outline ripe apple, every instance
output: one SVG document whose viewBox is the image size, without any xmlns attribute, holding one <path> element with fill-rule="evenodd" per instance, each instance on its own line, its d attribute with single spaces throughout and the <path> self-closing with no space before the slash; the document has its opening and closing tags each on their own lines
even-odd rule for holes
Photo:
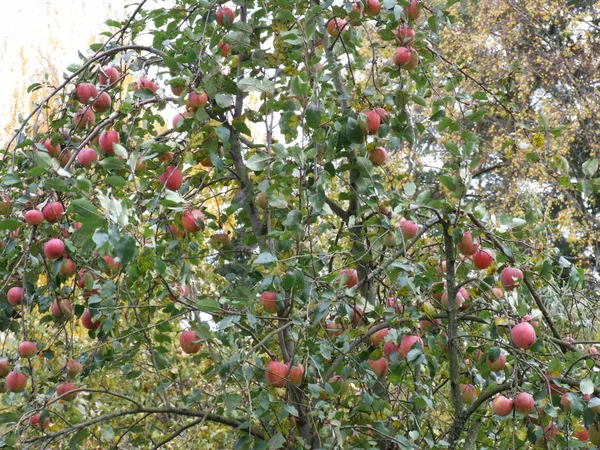
<svg viewBox="0 0 600 450">
<path fill-rule="evenodd" d="M 180 338 L 180 345 L 183 351 L 188 354 L 194 354 L 198 352 L 201 347 L 201 343 L 196 341 L 199 341 L 200 339 L 194 330 L 188 330 L 181 333 Z"/>
<path fill-rule="evenodd" d="M 99 145 L 101 149 L 105 154 L 110 155 L 114 155 L 113 144 L 120 142 L 119 133 L 115 130 L 108 130 L 104 131 L 100 134 L 99 141 Z"/>
<path fill-rule="evenodd" d="M 171 224 L 173 225 L 169 225 L 169 230 L 173 236 L 173 237 L 177 238 L 181 238 L 184 235 L 185 231 L 184 229 L 179 227 L 180 226 L 175 225 Z"/>
<path fill-rule="evenodd" d="M 513 408 L 513 401 L 502 395 L 498 395 L 492 402 L 492 409 L 493 413 L 499 416 L 506 416 L 512 412 Z"/>
<path fill-rule="evenodd" d="M 216 248 L 219 249 L 229 248 L 231 245 L 231 237 L 226 233 L 217 233 L 213 235 L 212 235 L 210 239 L 211 244 Z"/>
<path fill-rule="evenodd" d="M 61 400 L 68 401 L 74 400 L 77 396 L 77 392 L 71 392 L 79 388 L 72 382 L 62 382 L 57 386 L 56 393 L 58 397 L 61 397 Z"/>
<path fill-rule="evenodd" d="M 289 372 L 288 377 L 291 383 L 295 385 L 300 385 L 302 382 L 304 375 L 304 368 L 302 364 L 298 363 L 298 364 L 292 366 L 288 366 L 289 368 Z"/>
<path fill-rule="evenodd" d="M 190 92 L 188 96 L 187 103 L 191 109 L 196 110 L 204 106 L 208 103 L 208 95 L 204 92 L 196 93 L 198 92 Z"/>
<path fill-rule="evenodd" d="M 30 417 L 29 421 L 30 425 L 34 426 L 38 426 L 42 430 L 48 427 L 50 422 L 50 421 L 49 417 L 46 417 L 41 423 L 40 420 L 41 415 L 39 414 L 35 414 Z"/>
<path fill-rule="evenodd" d="M 102 322 L 101 319 L 99 319 L 95 321 L 92 320 L 92 316 L 90 310 L 86 309 L 83 313 L 81 317 L 81 322 L 84 328 L 85 328 L 89 330 L 95 330 L 99 328 Z"/>
<path fill-rule="evenodd" d="M 230 49 L 230 44 L 228 43 L 224 43 L 224 41 L 222 40 L 218 43 L 217 47 L 220 51 L 221 56 L 223 57 L 227 57 L 229 53 Z"/>
<path fill-rule="evenodd" d="M 557 436 L 559 432 L 555 422 L 551 422 L 545 427 L 544 428 L 544 437 L 546 440 L 550 440 L 556 436 Z"/>
<path fill-rule="evenodd" d="M 469 256 L 473 255 L 477 252 L 478 248 L 478 244 L 477 240 L 474 241 L 472 237 L 471 232 L 467 231 L 468 232 L 464 232 L 462 241 L 457 245 L 458 250 L 464 255 Z"/>
<path fill-rule="evenodd" d="M 381 119 L 379 115 L 375 110 L 369 110 L 364 113 L 365 119 L 362 119 L 362 113 L 359 117 L 359 124 L 364 133 L 371 135 L 375 135 L 378 131 L 381 124 Z"/>
<path fill-rule="evenodd" d="M 82 166 L 86 168 L 90 168 L 98 159 L 98 155 L 94 149 L 87 147 L 83 147 L 77 155 L 77 162 Z"/>
<path fill-rule="evenodd" d="M 414 42 L 415 33 L 414 29 L 406 25 L 402 25 L 395 32 L 396 40 L 403 46 L 411 46 Z"/>
<path fill-rule="evenodd" d="M 363 0 L 365 4 L 365 14 L 369 16 L 375 16 L 379 14 L 381 9 L 381 5 L 379 1 L 380 0 Z"/>
<path fill-rule="evenodd" d="M 488 268 L 494 261 L 494 257 L 492 251 L 488 249 L 478 249 L 472 257 L 473 265 L 478 269 L 483 270 Z"/>
<path fill-rule="evenodd" d="M 60 154 L 61 150 L 61 147 L 60 143 L 55 144 L 57 145 L 52 145 L 52 139 L 50 138 L 46 138 L 43 142 L 43 144 L 47 151 L 50 156 L 53 157 L 57 158 Z"/>
<path fill-rule="evenodd" d="M 402 338 L 400 343 L 399 352 L 400 359 L 405 359 L 408 354 L 413 347 L 418 343 L 423 348 L 423 342 L 419 336 L 413 335 L 407 335 Z"/>
<path fill-rule="evenodd" d="M 588 430 L 582 427 L 581 428 L 575 429 L 574 434 L 573 432 L 574 437 L 580 441 L 584 442 L 588 440 L 589 438 L 589 434 Z"/>
<path fill-rule="evenodd" d="M 159 177 L 159 182 L 164 185 L 169 189 L 173 191 L 178 191 L 182 187 L 183 183 L 183 175 L 180 169 L 174 166 L 167 166 L 165 170 Z"/>
<path fill-rule="evenodd" d="M 410 59 L 402 68 L 410 72 L 411 71 L 413 70 L 418 66 L 420 59 L 419 55 L 416 49 L 412 48 L 410 48 Z"/>
<path fill-rule="evenodd" d="M 10 372 L 11 371 L 10 364 L 9 360 L 6 358 L 2 358 L 4 359 L 0 359 L 0 377 L 6 377 Z"/>
<path fill-rule="evenodd" d="M 395 50 L 393 58 L 396 65 L 402 67 L 409 63 L 411 58 L 411 52 L 409 48 L 407 47 L 399 47 Z"/>
<path fill-rule="evenodd" d="M 533 316 L 530 314 L 528 314 L 522 317 L 522 321 L 527 322 L 529 322 L 534 328 L 538 328 L 539 326 L 539 321 L 535 320 L 533 320 Z M 590 352 L 589 354 L 596 353 L 597 353 L 597 349 L 594 347 L 589 348 Z M 583 352 L 587 354 L 585 350 Z"/>
<path fill-rule="evenodd" d="M 342 285 L 348 288 L 352 288 L 358 284 L 359 280 L 357 271 L 354 269 L 344 269 L 340 271 L 341 276 L 342 274 L 341 281 Z"/>
<path fill-rule="evenodd" d="M 194 232 L 201 231 L 204 227 L 205 217 L 203 213 L 198 210 L 188 211 L 183 212 L 182 219 L 182 224 L 184 228 L 188 232 Z"/>
<path fill-rule="evenodd" d="M 465 405 L 470 405 L 474 402 L 477 397 L 477 393 L 475 387 L 471 384 L 460 384 L 460 388 L 462 393 L 462 397 L 463 403 L 467 404 Z"/>
<path fill-rule="evenodd" d="M 77 129 L 83 129 L 90 125 L 94 124 L 96 119 L 95 115 L 91 107 L 84 107 L 79 110 L 76 114 L 74 119 L 74 123 Z"/>
<path fill-rule="evenodd" d="M 286 378 L 288 374 L 288 366 L 282 362 L 276 361 L 270 361 L 265 368 L 265 376 L 267 381 L 271 386 L 276 387 L 284 387 L 287 382 Z"/>
<path fill-rule="evenodd" d="M 67 377 L 72 378 L 79 374 L 83 369 L 82 365 L 79 361 L 75 360 L 69 360 L 67 364 L 67 368 L 66 373 Z"/>
<path fill-rule="evenodd" d="M 328 321 L 327 323 L 326 321 L 326 331 L 328 335 L 332 337 L 336 337 L 342 334 L 344 330 L 343 326 L 337 323 Z"/>
<path fill-rule="evenodd" d="M 148 89 L 154 93 L 158 90 L 158 85 L 154 82 L 147 78 L 143 77 L 138 80 L 138 81 L 134 89 L 135 93 L 136 92 L 140 89 Z"/>
<path fill-rule="evenodd" d="M 400 299 L 392 298 L 388 298 L 387 301 L 387 306 L 393 308 L 396 314 L 402 314 L 404 311 L 404 305 L 403 305 L 401 300 Z"/>
<path fill-rule="evenodd" d="M 463 304 L 465 299 L 461 293 L 457 292 L 455 299 L 456 309 L 460 309 Z M 445 290 L 442 294 L 441 298 L 441 302 L 445 309 L 449 307 L 448 294 L 447 290 Z"/>
<path fill-rule="evenodd" d="M 260 297 L 260 301 L 263 307 L 267 312 L 272 313 L 277 313 L 278 309 L 277 304 L 277 293 L 272 291 L 264 291 Z"/>
<path fill-rule="evenodd" d="M 401 232 L 405 239 L 409 240 L 414 238 L 417 236 L 419 228 L 418 224 L 410 220 L 403 218 L 400 221 L 400 226 Z"/>
<path fill-rule="evenodd" d="M 495 372 L 496 372 L 500 371 L 504 369 L 506 364 L 506 355 L 502 353 L 501 352 L 497 359 L 493 360 L 491 359 L 489 353 L 486 359 L 486 363 L 491 370 Z"/>
<path fill-rule="evenodd" d="M 375 148 L 369 152 L 368 157 L 374 166 L 380 166 L 384 164 L 386 160 L 387 154 L 386 150 L 382 147 L 377 147 Z"/>
<path fill-rule="evenodd" d="M 21 304 L 24 297 L 24 292 L 22 287 L 18 287 L 17 286 L 10 288 L 7 293 L 7 299 L 10 304 L 14 306 L 19 305 Z"/>
<path fill-rule="evenodd" d="M 514 407 L 516 411 L 523 414 L 527 414 L 533 411 L 534 407 L 535 407 L 535 403 L 534 399 L 532 395 L 526 392 L 521 392 L 515 397 L 514 402 Z"/>
<path fill-rule="evenodd" d="M 360 308 L 356 306 L 351 307 L 352 311 L 352 315 L 351 322 L 352 326 L 356 327 L 357 326 L 361 323 L 363 319 L 364 313 L 363 309 Z"/>
<path fill-rule="evenodd" d="M 54 301 L 51 306 L 51 313 L 54 318 L 59 321 L 72 318 L 74 314 L 74 309 L 72 304 L 70 300 L 66 299 L 60 299 Z"/>
<path fill-rule="evenodd" d="M 178 113 L 173 117 L 172 121 L 172 125 L 174 129 L 178 129 L 184 123 L 182 122 L 186 117 L 186 115 L 182 113 Z"/>
<path fill-rule="evenodd" d="M 24 391 L 27 384 L 27 376 L 22 372 L 11 371 L 6 377 L 5 383 L 5 387 L 8 392 L 20 393 Z"/>
<path fill-rule="evenodd" d="M 218 9 L 215 14 L 216 18 L 216 22 L 221 26 L 225 26 L 227 27 L 231 25 L 235 19 L 235 12 L 230 8 L 227 7 Z"/>
<path fill-rule="evenodd" d="M 418 19 L 420 15 L 420 8 L 417 0 L 410 0 L 410 4 L 409 5 L 404 7 L 405 13 L 409 21 L 414 21 Z"/>
<path fill-rule="evenodd" d="M 566 394 L 566 393 L 562 395 L 560 402 L 566 412 L 571 410 L 571 399 L 569 395 L 572 395 L 570 394 Z"/>
<path fill-rule="evenodd" d="M 385 337 L 389 334 L 389 330 L 388 328 L 384 328 L 384 329 L 379 330 L 369 336 L 369 340 L 371 344 L 377 347 L 384 341 Z"/>
<path fill-rule="evenodd" d="M 100 85 L 108 85 L 106 84 L 113 85 L 118 80 L 119 74 L 118 70 L 114 67 L 108 66 L 103 67 L 98 73 L 98 77 Z"/>
<path fill-rule="evenodd" d="M 31 341 L 23 341 L 19 346 L 18 351 L 20 355 L 21 356 L 27 358 L 33 357 L 37 352 L 37 347 L 35 343 Z"/>
<path fill-rule="evenodd" d="M 184 86 L 177 86 L 171 85 L 170 87 L 172 92 L 175 96 L 179 96 L 185 91 L 186 87 Z"/>
<path fill-rule="evenodd" d="M 88 83 L 81 83 L 77 85 L 75 90 L 78 101 L 82 104 L 87 104 L 91 98 L 95 98 L 98 94 L 95 85 Z"/>
<path fill-rule="evenodd" d="M 48 202 L 44 207 L 42 211 L 44 217 L 47 221 L 51 223 L 55 223 L 61 220 L 64 214 L 64 209 L 62 203 L 58 202 Z"/>
<path fill-rule="evenodd" d="M 10 213 L 11 202 L 10 197 L 6 194 L 2 194 L 4 195 L 0 195 L 0 216 L 3 216 L 8 217 Z"/>
<path fill-rule="evenodd" d="M 107 264 L 109 273 L 114 275 L 115 274 L 119 271 L 120 267 L 120 262 L 116 261 L 115 260 L 114 258 L 108 255 L 105 255 L 102 257 L 106 263 Z"/>
<path fill-rule="evenodd" d="M 392 340 L 388 340 L 384 345 L 383 349 L 384 353 L 385 356 L 389 359 L 392 354 L 394 353 L 398 353 L 399 346 L 393 341 Z"/>
<path fill-rule="evenodd" d="M 24 216 L 24 220 L 27 224 L 34 225 L 39 225 L 43 222 L 44 218 L 42 211 L 35 209 L 26 212 Z"/>
<path fill-rule="evenodd" d="M 367 362 L 371 369 L 377 377 L 381 378 L 385 377 L 388 371 L 388 361 L 384 356 L 376 360 L 368 360 Z"/>
<path fill-rule="evenodd" d="M 345 30 L 346 28 L 346 22 L 344 19 L 338 18 L 337 17 L 329 20 L 327 24 L 327 30 L 329 35 L 333 37 L 337 36 L 339 32 Z"/>
<path fill-rule="evenodd" d="M 503 292 L 501 288 L 497 287 L 493 287 L 492 290 L 493 295 L 498 299 L 501 299 L 503 296 Z"/>
<path fill-rule="evenodd" d="M 531 347 L 535 342 L 537 338 L 535 330 L 531 324 L 527 322 L 521 322 L 511 329 L 511 336 L 512 340 L 516 347 L 523 349 L 527 349 Z"/>
<path fill-rule="evenodd" d="M 44 252 L 45 256 L 52 260 L 57 259 L 62 256 L 63 256 L 65 248 L 63 241 L 57 238 L 52 238 L 45 244 L 44 248 Z"/>
<path fill-rule="evenodd" d="M 112 103 L 112 102 L 111 98 L 107 92 L 102 92 L 99 96 L 94 102 L 92 106 L 95 112 L 102 112 L 107 111 L 110 107 Z"/>
<path fill-rule="evenodd" d="M 521 278 L 523 280 L 523 272 L 519 269 L 507 267 L 501 272 L 500 280 L 501 278 L 501 283 L 506 290 L 512 290 L 519 286 Z"/>
<path fill-rule="evenodd" d="M 390 119 L 390 114 L 384 108 L 378 107 L 379 108 L 375 108 L 375 110 L 380 117 L 381 123 L 388 123 Z"/>
</svg>

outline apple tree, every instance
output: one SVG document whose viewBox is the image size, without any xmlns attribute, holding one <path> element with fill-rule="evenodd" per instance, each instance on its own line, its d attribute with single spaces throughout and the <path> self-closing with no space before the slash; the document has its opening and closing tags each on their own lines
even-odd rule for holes
<svg viewBox="0 0 600 450">
<path fill-rule="evenodd" d="M 532 200 L 517 211 L 499 211 L 480 193 L 494 194 L 495 185 L 482 177 L 488 167 L 482 136 L 505 133 L 526 141 L 531 134 L 497 127 L 497 115 L 511 110 L 493 85 L 477 83 L 477 71 L 467 71 L 442 50 L 444 37 L 461 19 L 458 1 L 372 0 L 357 3 L 269 0 L 219 2 L 176 0 L 167 8 L 140 1 L 124 22 L 108 22 L 109 30 L 68 68 L 61 86 L 33 84 L 31 90 L 43 89 L 48 95 L 28 113 L 3 151 L 0 210 L 0 297 L 2 404 L 0 415 L 3 446 L 25 448 L 343 448 L 386 449 L 455 448 L 577 448 L 600 443 L 595 306 L 597 299 L 595 274 L 578 268 L 553 246 L 554 224 L 545 220 L 543 205 Z M 532 119 L 519 125 L 532 131 L 541 125 Z"/>
</svg>

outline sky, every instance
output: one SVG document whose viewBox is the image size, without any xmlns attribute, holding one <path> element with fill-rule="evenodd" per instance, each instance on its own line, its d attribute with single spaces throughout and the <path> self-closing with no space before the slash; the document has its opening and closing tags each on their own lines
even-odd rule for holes
<svg viewBox="0 0 600 450">
<path fill-rule="evenodd" d="M 2 2 L 2 12 L 0 16 L 0 84 L 4 88 L 0 90 L 0 147 L 6 144 L 7 133 L 12 129 L 6 126 L 20 113 L 25 117 L 31 109 L 31 100 L 26 93 L 27 86 L 34 82 L 43 80 L 46 72 L 51 69 L 62 75 L 68 65 L 79 62 L 77 50 L 85 51 L 91 43 L 100 41 L 99 33 L 108 29 L 104 23 L 107 19 L 122 20 L 125 16 L 125 8 L 126 0 L 18 0 L 14 2 Z"/>
</svg>

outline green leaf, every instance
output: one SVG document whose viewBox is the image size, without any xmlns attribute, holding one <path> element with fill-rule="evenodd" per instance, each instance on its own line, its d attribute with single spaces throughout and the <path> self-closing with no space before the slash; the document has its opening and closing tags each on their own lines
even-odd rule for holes
<svg viewBox="0 0 600 450">
<path fill-rule="evenodd" d="M 349 117 L 346 126 L 346 135 L 352 144 L 353 143 L 359 144 L 364 142 L 365 136 L 364 132 L 360 127 L 359 123 L 354 117 Z"/>
<path fill-rule="evenodd" d="M 251 156 L 246 162 L 246 167 L 251 170 L 256 172 L 261 171 L 267 166 L 272 157 L 267 154 L 259 153 Z"/>
<path fill-rule="evenodd" d="M 319 128 L 321 121 L 321 116 L 322 114 L 320 108 L 313 104 L 309 104 L 306 110 L 305 114 L 306 122 L 309 128 L 314 129 Z"/>
<path fill-rule="evenodd" d="M 85 224 L 89 224 L 94 226 L 98 228 L 106 223 L 105 219 L 101 216 L 98 210 L 94 204 L 87 200 L 83 199 L 75 199 L 68 208 L 68 212 L 75 214 L 77 216 L 77 220 Z"/>
<path fill-rule="evenodd" d="M 260 80 L 255 78 L 244 78 L 237 83 L 239 89 L 243 92 L 262 92 L 273 93 L 275 89 L 274 83 L 267 79 Z"/>
<path fill-rule="evenodd" d="M 278 449 L 283 447 L 286 442 L 287 442 L 285 437 L 281 434 L 276 434 L 269 439 L 268 444 L 269 448 L 274 449 Z"/>
<path fill-rule="evenodd" d="M 126 265 L 132 260 L 136 253 L 137 249 L 137 245 L 135 239 L 131 236 L 122 236 L 115 247 L 116 255 L 119 259 L 122 266 Z"/>
<path fill-rule="evenodd" d="M 255 258 L 254 263 L 257 264 L 266 265 L 277 262 L 278 260 L 275 256 L 268 252 L 264 252 L 260 254 L 259 254 L 257 258 Z"/>
<path fill-rule="evenodd" d="M 217 299 L 210 297 L 206 296 L 197 299 L 196 303 L 196 307 L 202 312 L 213 312 L 217 311 L 221 308 Z"/>
<path fill-rule="evenodd" d="M 591 395 L 594 391 L 595 386 L 594 385 L 593 381 L 589 378 L 584 378 L 580 383 L 580 389 L 582 394 L 587 395 Z"/>
<path fill-rule="evenodd" d="M 77 449 L 82 445 L 89 434 L 89 431 L 85 428 L 83 428 L 78 431 L 70 440 L 68 445 L 71 450 Z"/>
<path fill-rule="evenodd" d="M 0 222 L 0 230 L 5 230 L 12 231 L 18 229 L 21 224 L 21 222 L 17 220 L 13 219 L 9 219 L 1 221 Z"/>
</svg>

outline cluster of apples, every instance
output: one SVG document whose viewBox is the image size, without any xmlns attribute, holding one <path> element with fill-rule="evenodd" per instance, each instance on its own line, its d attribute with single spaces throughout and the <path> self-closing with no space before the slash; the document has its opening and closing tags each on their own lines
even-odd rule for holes
<svg viewBox="0 0 600 450">
<path fill-rule="evenodd" d="M 372 17 L 377 16 L 381 10 L 381 5 L 379 0 L 363 0 L 360 2 L 356 2 L 352 4 L 352 15 L 357 17 L 347 17 L 344 19 L 337 17 L 330 19 L 327 24 L 327 31 L 330 36 L 335 37 L 340 33 L 347 29 L 348 25 L 357 26 L 361 25 L 361 20 L 363 16 Z"/>
<path fill-rule="evenodd" d="M 414 29 L 407 25 L 402 25 L 395 31 L 396 39 L 399 45 L 394 52 L 393 59 L 394 63 L 399 67 L 408 71 L 411 71 L 417 67 L 419 63 L 419 56 L 417 51 L 412 46 L 414 43 L 415 33 Z M 409 5 L 404 7 L 406 16 L 409 22 L 412 22 L 418 19 L 420 15 L 420 7 L 417 0 L 411 0 Z"/>
<path fill-rule="evenodd" d="M 271 361 L 265 365 L 265 377 L 268 384 L 273 387 L 284 387 L 289 383 L 297 386 L 301 384 L 304 377 L 304 368 L 301 363 L 293 364 L 291 362 L 285 363 L 278 361 Z"/>
</svg>

